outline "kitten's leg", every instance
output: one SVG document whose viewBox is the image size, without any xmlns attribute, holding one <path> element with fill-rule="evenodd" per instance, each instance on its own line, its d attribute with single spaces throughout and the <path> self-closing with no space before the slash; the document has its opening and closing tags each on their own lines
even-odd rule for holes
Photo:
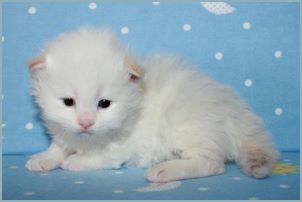
<svg viewBox="0 0 302 202">
<path fill-rule="evenodd" d="M 203 156 L 196 156 L 188 159 L 178 159 L 166 161 L 154 166 L 146 172 L 145 176 L 149 181 L 156 182 L 165 182 L 192 178 L 203 177 L 220 174 L 224 172 L 224 161 L 222 160 L 212 159 L 211 157 Z"/>
<path fill-rule="evenodd" d="M 53 142 L 46 151 L 34 155 L 27 161 L 26 165 L 27 169 L 31 171 L 47 171 L 52 170 L 58 168 L 66 156 L 68 155 L 66 151 L 59 145 Z"/>
<path fill-rule="evenodd" d="M 76 153 L 67 157 L 63 162 L 61 166 L 61 168 L 66 169 L 64 170 L 77 171 L 95 170 L 102 169 L 112 169 L 119 168 L 123 162 L 121 159 L 118 159 L 110 158 L 110 155 L 104 155 L 103 153 L 99 153 L 95 152 L 97 153 L 86 153 L 80 154 L 82 153 Z"/>
<path fill-rule="evenodd" d="M 257 178 L 263 178 L 269 175 L 271 172 L 273 165 L 277 160 L 279 156 L 279 155 L 278 151 L 274 148 L 274 146 L 270 144 L 264 145 L 260 143 L 254 144 L 250 142 L 242 145 L 238 159 L 236 159 L 237 164 L 241 167 L 243 172 L 247 175 Z"/>
</svg>

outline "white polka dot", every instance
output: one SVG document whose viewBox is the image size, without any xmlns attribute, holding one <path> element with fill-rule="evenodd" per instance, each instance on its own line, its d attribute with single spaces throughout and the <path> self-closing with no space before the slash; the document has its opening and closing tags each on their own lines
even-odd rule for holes
<svg viewBox="0 0 302 202">
<path fill-rule="evenodd" d="M 117 174 L 123 174 L 125 172 L 119 171 L 114 172 Z"/>
<path fill-rule="evenodd" d="M 4 36 L 2 36 L 2 42 L 6 41 L 5 40 Z"/>
<path fill-rule="evenodd" d="M 184 24 L 183 26 L 183 30 L 186 31 L 186 32 L 191 30 L 191 25 L 189 24 Z"/>
<path fill-rule="evenodd" d="M 200 2 L 201 6 L 202 6 L 207 10 L 212 13 L 216 15 L 223 15 L 231 13 L 237 9 L 233 7 L 231 7 L 228 3 L 222 2 Z"/>
<path fill-rule="evenodd" d="M 125 191 L 123 190 L 114 190 L 114 193 L 119 194 L 119 193 L 123 193 Z"/>
<path fill-rule="evenodd" d="M 290 162 L 292 160 L 288 159 L 283 159 L 283 162 Z"/>
<path fill-rule="evenodd" d="M 204 191 L 208 191 L 210 189 L 207 187 L 201 187 L 197 190 Z"/>
<path fill-rule="evenodd" d="M 36 7 L 31 7 L 28 9 L 28 13 L 32 15 L 36 14 L 37 10 Z"/>
<path fill-rule="evenodd" d="M 4 123 L 2 123 L 2 128 L 6 127 L 6 124 Z"/>
<path fill-rule="evenodd" d="M 14 165 L 9 167 L 12 169 L 17 169 L 19 167 Z"/>
<path fill-rule="evenodd" d="M 86 182 L 82 181 L 75 181 L 74 184 L 84 184 Z"/>
<path fill-rule="evenodd" d="M 281 58 L 282 57 L 282 53 L 279 49 L 277 52 L 276 50 L 274 54 L 275 58 Z"/>
<path fill-rule="evenodd" d="M 32 130 L 34 126 L 33 127 L 33 123 L 29 122 L 25 125 L 25 128 L 28 130 Z"/>
<path fill-rule="evenodd" d="M 248 198 L 248 200 L 259 200 L 259 198 L 257 197 L 252 197 Z"/>
<path fill-rule="evenodd" d="M 158 1 L 153 1 L 152 4 L 156 6 L 161 4 L 160 3 L 159 1 Z"/>
<path fill-rule="evenodd" d="M 93 2 L 89 4 L 89 9 L 94 10 L 97 8 L 97 4 Z"/>
<path fill-rule="evenodd" d="M 223 58 L 223 54 L 221 52 L 217 52 L 215 55 L 216 60 L 221 60 Z"/>
<path fill-rule="evenodd" d="M 243 26 L 243 28 L 247 30 L 251 28 L 251 24 L 248 22 L 244 22 L 242 26 Z"/>
<path fill-rule="evenodd" d="M 239 177 L 232 177 L 233 180 L 241 180 L 241 178 Z"/>
<path fill-rule="evenodd" d="M 35 192 L 25 192 L 24 195 L 30 196 L 35 194 Z"/>
<path fill-rule="evenodd" d="M 283 109 L 281 108 L 276 108 L 275 110 L 275 114 L 278 115 L 282 115 L 283 113 Z"/>
<path fill-rule="evenodd" d="M 129 28 L 128 27 L 125 27 L 121 28 L 121 33 L 124 34 L 128 34 L 129 32 Z"/>
<path fill-rule="evenodd" d="M 4 99 L 4 95 L 2 95 L 2 101 Z"/>
<path fill-rule="evenodd" d="M 244 83 L 246 87 L 251 87 L 253 83 L 252 80 L 248 79 L 247 80 L 246 79 Z"/>
<path fill-rule="evenodd" d="M 285 184 L 281 184 L 279 187 L 283 189 L 286 189 L 290 187 L 290 186 Z"/>
</svg>

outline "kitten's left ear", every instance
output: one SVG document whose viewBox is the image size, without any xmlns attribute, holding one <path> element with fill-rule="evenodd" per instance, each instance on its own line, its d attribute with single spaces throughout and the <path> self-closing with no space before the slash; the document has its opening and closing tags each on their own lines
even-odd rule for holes
<svg viewBox="0 0 302 202">
<path fill-rule="evenodd" d="M 29 61 L 28 66 L 31 71 L 33 71 L 37 69 L 41 69 L 46 67 L 46 59 L 45 55 L 40 55 L 36 57 Z"/>
<path fill-rule="evenodd" d="M 128 68 L 130 75 L 131 73 L 130 79 L 131 81 L 135 81 L 139 79 L 143 76 L 144 71 L 143 70 L 136 62 L 131 56 L 127 55 L 126 57 L 125 55 L 124 62 L 125 64 Z"/>
</svg>

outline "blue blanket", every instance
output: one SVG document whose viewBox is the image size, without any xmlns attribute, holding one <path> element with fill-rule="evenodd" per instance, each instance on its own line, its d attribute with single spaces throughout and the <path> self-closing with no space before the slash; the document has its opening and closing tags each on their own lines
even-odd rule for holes
<svg viewBox="0 0 302 202">
<path fill-rule="evenodd" d="M 96 200 L 107 199 L 190 199 L 197 199 L 201 200 L 206 199 L 239 199 L 243 200 L 252 199 L 299 199 L 300 195 L 299 170 L 299 164 L 300 154 L 296 152 L 283 153 L 280 163 L 276 164 L 274 171 L 271 177 L 261 180 L 248 177 L 243 174 L 235 164 L 227 164 L 225 173 L 217 176 L 166 183 L 150 183 L 143 178 L 144 170 L 136 168 L 124 168 L 116 170 L 95 171 L 83 172 L 73 172 L 61 170 L 60 169 L 46 173 L 32 172 L 27 171 L 24 166 L 28 156 L 17 155 L 11 156 L 4 156 L 3 161 L 3 199 L 25 199 L 29 200 L 34 199 L 47 200 L 66 199 L 85 199 L 87 200 L 92 199 Z"/>
</svg>

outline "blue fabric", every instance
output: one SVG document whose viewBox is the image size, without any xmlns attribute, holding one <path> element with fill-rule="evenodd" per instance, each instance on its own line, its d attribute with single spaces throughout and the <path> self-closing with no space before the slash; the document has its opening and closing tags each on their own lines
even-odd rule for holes
<svg viewBox="0 0 302 202">
<path fill-rule="evenodd" d="M 60 170 L 60 169 L 46 173 L 32 172 L 26 171 L 24 165 L 29 156 L 3 156 L 3 200 L 17 199 L 21 200 L 42 199 L 48 200 L 65 199 L 87 199 L 85 200 L 94 199 L 185 199 L 227 199 L 231 200 L 238 199 L 299 199 L 300 185 L 299 181 L 300 177 L 299 171 L 289 171 L 284 170 L 280 173 L 275 173 L 271 177 L 261 180 L 248 177 L 241 173 L 238 167 L 232 164 L 226 165 L 226 172 L 221 175 L 204 178 L 195 179 L 180 181 L 164 184 L 154 184 L 150 183 L 143 178 L 144 170 L 136 168 L 124 168 L 117 170 L 96 171 L 84 172 L 73 172 Z M 300 157 L 299 152 L 283 153 L 281 161 L 288 166 L 298 167 Z"/>
<path fill-rule="evenodd" d="M 229 3 L 229 14 L 219 15 L 209 7 L 203 6 L 200 2 L 182 3 L 168 3 L 162 2 L 158 4 L 149 2 L 141 3 L 114 3 L 106 2 L 97 4 L 95 9 L 90 9 L 88 3 L 11 3 L 5 2 L 3 6 L 3 101 L 3 153 L 8 154 L 18 154 L 35 152 L 45 149 L 49 142 L 46 133 L 38 116 L 38 111 L 30 96 L 29 75 L 26 65 L 28 60 L 38 53 L 43 44 L 62 32 L 83 25 L 91 25 L 99 27 L 103 25 L 109 25 L 117 32 L 120 39 L 134 50 L 137 55 L 142 55 L 163 52 L 175 53 L 184 56 L 187 60 L 200 67 L 200 69 L 220 81 L 231 86 L 244 97 L 252 107 L 264 120 L 268 128 L 272 133 L 279 148 L 283 150 L 299 150 L 299 113 L 300 109 L 299 102 L 299 34 L 299 3 Z M 120 33 L 123 27 L 128 27 L 123 29 L 124 34 Z M 89 4 L 91 8 L 96 6 Z"/>
</svg>

